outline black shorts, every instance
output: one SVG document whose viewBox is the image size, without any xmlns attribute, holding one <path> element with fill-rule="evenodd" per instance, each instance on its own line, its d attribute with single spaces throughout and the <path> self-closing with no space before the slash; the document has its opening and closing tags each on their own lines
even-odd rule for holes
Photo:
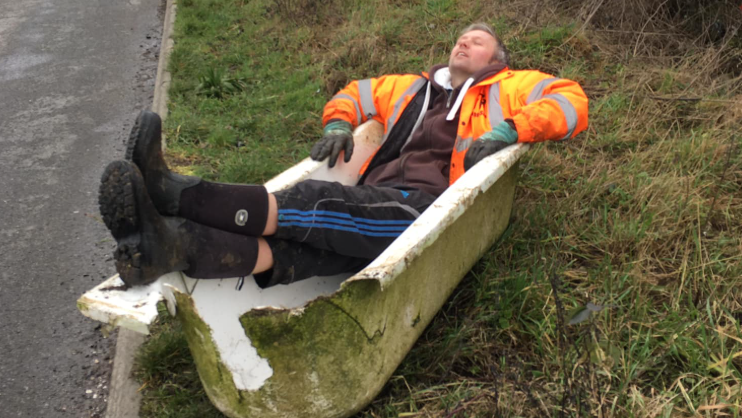
<svg viewBox="0 0 742 418">
<path fill-rule="evenodd" d="M 384 251 L 437 197 L 417 189 L 400 186 L 389 187 L 364 185 L 356 186 L 344 186 L 339 183 L 311 180 L 306 180 L 286 190 L 275 193 L 278 204 L 278 229 L 274 235 L 266 238 L 273 251 L 274 265 L 272 270 L 255 276 L 258 286 L 263 287 L 285 284 L 315 276 L 327 276 L 360 270 Z"/>
</svg>

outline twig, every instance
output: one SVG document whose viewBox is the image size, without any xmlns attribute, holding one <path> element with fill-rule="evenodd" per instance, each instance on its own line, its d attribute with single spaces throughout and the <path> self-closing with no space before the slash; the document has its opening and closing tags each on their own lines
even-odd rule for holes
<svg viewBox="0 0 742 418">
<path fill-rule="evenodd" d="M 666 101 L 684 101 L 697 102 L 702 100 L 702 98 L 694 97 L 673 97 L 653 96 L 646 96 L 646 97 L 657 100 Z"/>
<path fill-rule="evenodd" d="M 487 392 L 483 392 L 466 401 L 460 401 L 455 408 L 447 414 L 444 418 L 452 418 L 456 414 L 466 409 L 468 405 L 474 402 L 480 398 L 490 394 Z"/>
<path fill-rule="evenodd" d="M 710 99 L 698 97 L 676 97 L 654 96 L 644 96 L 647 98 L 664 101 L 678 101 L 701 102 L 699 101 L 718 103 L 733 104 L 739 102 L 734 100 L 714 99 Z"/>
<path fill-rule="evenodd" d="M 646 27 L 663 7 L 667 2 L 667 0 L 665 0 L 657 7 L 655 11 L 647 20 L 643 26 L 639 34 L 643 34 Z M 633 53 L 633 56 L 636 57 L 640 41 L 643 37 L 639 36 L 635 45 Z"/>
<path fill-rule="evenodd" d="M 714 55 L 710 62 L 703 67 L 698 73 L 696 77 L 689 83 L 687 85 L 683 92 L 687 92 L 703 74 L 707 74 L 708 67 L 710 67 L 719 57 L 722 51 L 724 51 L 735 36 L 740 28 L 740 26 L 736 26 L 732 34 L 727 36 L 727 38 L 722 45 L 718 48 L 717 52 L 712 55 Z"/>
<path fill-rule="evenodd" d="M 561 48 L 574 38 L 576 36 L 585 30 L 585 29 L 591 20 L 597 12 L 604 2 L 604 0 L 600 0 L 600 2 L 592 11 L 583 24 L 580 29 L 573 34 L 558 47 Z"/>
<path fill-rule="evenodd" d="M 731 135 L 731 144 L 727 152 L 727 156 L 726 160 L 721 176 L 717 185 L 718 185 L 717 192 L 714 196 L 711 203 L 710 208 L 703 225 L 702 229 L 700 230 L 705 231 L 712 214 L 714 210 L 715 204 L 719 195 L 721 191 L 721 188 L 724 182 L 727 171 L 731 163 L 731 157 L 736 147 L 736 135 Z"/>
<path fill-rule="evenodd" d="M 572 398 L 571 384 L 567 365 L 566 352 L 567 338 L 565 326 L 565 319 L 564 310 L 559 293 L 559 288 L 561 284 L 561 280 L 557 276 L 554 270 L 549 275 L 552 290 L 554 293 L 554 298 L 557 314 L 557 324 L 556 328 L 557 336 L 557 342 L 562 370 L 564 374 L 565 383 L 560 406 L 560 417 L 564 417 L 568 399 Z"/>
<path fill-rule="evenodd" d="M 676 34 L 656 32 L 645 32 L 625 30 L 602 29 L 594 29 L 594 31 L 599 32 L 621 33 L 630 34 L 634 34 L 653 35 L 662 36 L 675 37 L 678 35 Z"/>
</svg>

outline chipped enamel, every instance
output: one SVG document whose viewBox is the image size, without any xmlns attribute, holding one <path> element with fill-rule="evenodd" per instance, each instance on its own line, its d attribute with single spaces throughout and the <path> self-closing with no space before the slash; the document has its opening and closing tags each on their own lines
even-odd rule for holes
<svg viewBox="0 0 742 418">
<path fill-rule="evenodd" d="M 205 333 L 196 329 L 197 339 L 205 346 L 214 345 L 218 353 L 218 360 L 229 370 L 234 388 L 245 393 L 259 392 L 263 408 L 230 405 L 226 397 L 212 390 L 202 376 L 207 392 L 216 406 L 230 416 L 247 416 L 245 411 L 272 411 L 270 416 L 295 416 L 283 412 L 272 390 L 264 388 L 274 375 L 274 368 L 269 361 L 259 355 L 240 319 L 250 312 L 288 312 L 288 318 L 301 318 L 306 307 L 321 296 L 335 299 L 353 284 L 369 280 L 378 282 L 381 291 L 391 287 L 396 279 L 406 271 L 409 261 L 416 259 L 445 233 L 446 228 L 458 220 L 480 195 L 486 192 L 509 170 L 528 149 L 527 145 L 517 144 L 487 158 L 468 171 L 452 186 L 373 262 L 358 274 L 332 277 L 320 277 L 261 290 L 250 277 L 245 279 L 241 290 L 236 290 L 239 279 L 195 280 L 178 273 L 167 274 L 149 286 L 132 288 L 125 291 L 112 289 L 122 284 L 117 275 L 86 293 L 78 301 L 79 310 L 91 318 L 146 333 L 157 315 L 157 302 L 164 299 L 171 313 L 178 311 L 176 300 L 191 300 L 191 308 L 209 329 Z M 369 121 L 354 132 L 355 148 L 352 160 L 346 164 L 339 159 L 335 168 L 331 169 L 324 163 L 306 159 L 265 184 L 269 191 L 281 190 L 305 179 L 331 180 L 351 185 L 356 183 L 360 167 L 375 150 L 383 132 L 382 125 Z M 338 407 L 319 390 L 322 375 L 315 372 L 302 378 L 314 390 L 306 394 L 304 411 L 310 416 L 348 416 L 334 412 Z M 425 326 L 437 309 L 421 311 L 417 303 L 406 303 L 401 309 L 400 320 L 407 327 Z M 384 334 L 387 318 L 380 322 L 370 318 L 367 327 L 364 319 L 360 317 L 358 324 L 369 339 Z M 377 389 L 369 388 L 363 399 L 373 395 Z M 348 411 L 356 410 L 360 407 L 353 402 Z M 192 350 L 196 349 L 194 341 L 188 340 Z M 423 330 L 415 328 L 418 334 Z"/>
</svg>

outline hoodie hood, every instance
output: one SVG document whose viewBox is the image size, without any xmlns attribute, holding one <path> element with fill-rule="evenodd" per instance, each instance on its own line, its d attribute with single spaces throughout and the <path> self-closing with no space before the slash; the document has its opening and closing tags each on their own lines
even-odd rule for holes
<svg viewBox="0 0 742 418">
<path fill-rule="evenodd" d="M 429 72 L 433 87 L 439 90 L 455 90 L 451 83 L 451 74 L 447 64 L 439 64 L 431 67 Z M 498 61 L 483 68 L 474 74 L 469 79 L 473 80 L 468 84 L 473 85 L 506 69 L 508 67 Z"/>
<path fill-rule="evenodd" d="M 451 95 L 457 98 L 455 102 L 446 118 L 449 121 L 454 119 L 466 93 L 471 86 L 504 70 L 508 67 L 502 63 L 496 62 L 485 67 L 474 74 L 464 82 L 462 86 L 453 89 L 451 82 L 451 77 L 450 70 L 447 65 L 436 65 L 431 68 L 430 73 L 432 76 L 430 78 L 432 86 L 438 90 L 442 90 L 451 91 Z"/>
</svg>

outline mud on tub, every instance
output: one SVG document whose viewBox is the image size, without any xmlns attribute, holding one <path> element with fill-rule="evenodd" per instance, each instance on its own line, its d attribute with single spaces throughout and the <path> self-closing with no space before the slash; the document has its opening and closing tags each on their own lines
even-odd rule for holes
<svg viewBox="0 0 742 418">
<path fill-rule="evenodd" d="M 229 417 L 321 418 L 346 417 L 360 410 L 374 399 L 431 320 L 464 276 L 505 230 L 511 213 L 517 176 L 517 162 L 529 146 L 518 143 L 487 158 L 468 171 L 446 191 L 399 237 L 377 258 L 357 274 L 315 278 L 261 290 L 251 279 L 196 280 L 179 273 L 167 274 L 148 286 L 120 290 L 123 283 L 116 275 L 82 295 L 78 301 L 79 311 L 91 318 L 146 334 L 157 315 L 157 303 L 164 299 L 169 311 L 180 320 L 206 393 L 216 407 Z M 334 169 L 308 158 L 266 183 L 268 191 L 280 190 L 306 179 L 338 181 L 348 185 L 355 184 L 360 167 L 378 146 L 383 133 L 381 123 L 370 121 L 358 128 L 354 134 L 355 150 L 349 163 L 338 162 Z"/>
</svg>

